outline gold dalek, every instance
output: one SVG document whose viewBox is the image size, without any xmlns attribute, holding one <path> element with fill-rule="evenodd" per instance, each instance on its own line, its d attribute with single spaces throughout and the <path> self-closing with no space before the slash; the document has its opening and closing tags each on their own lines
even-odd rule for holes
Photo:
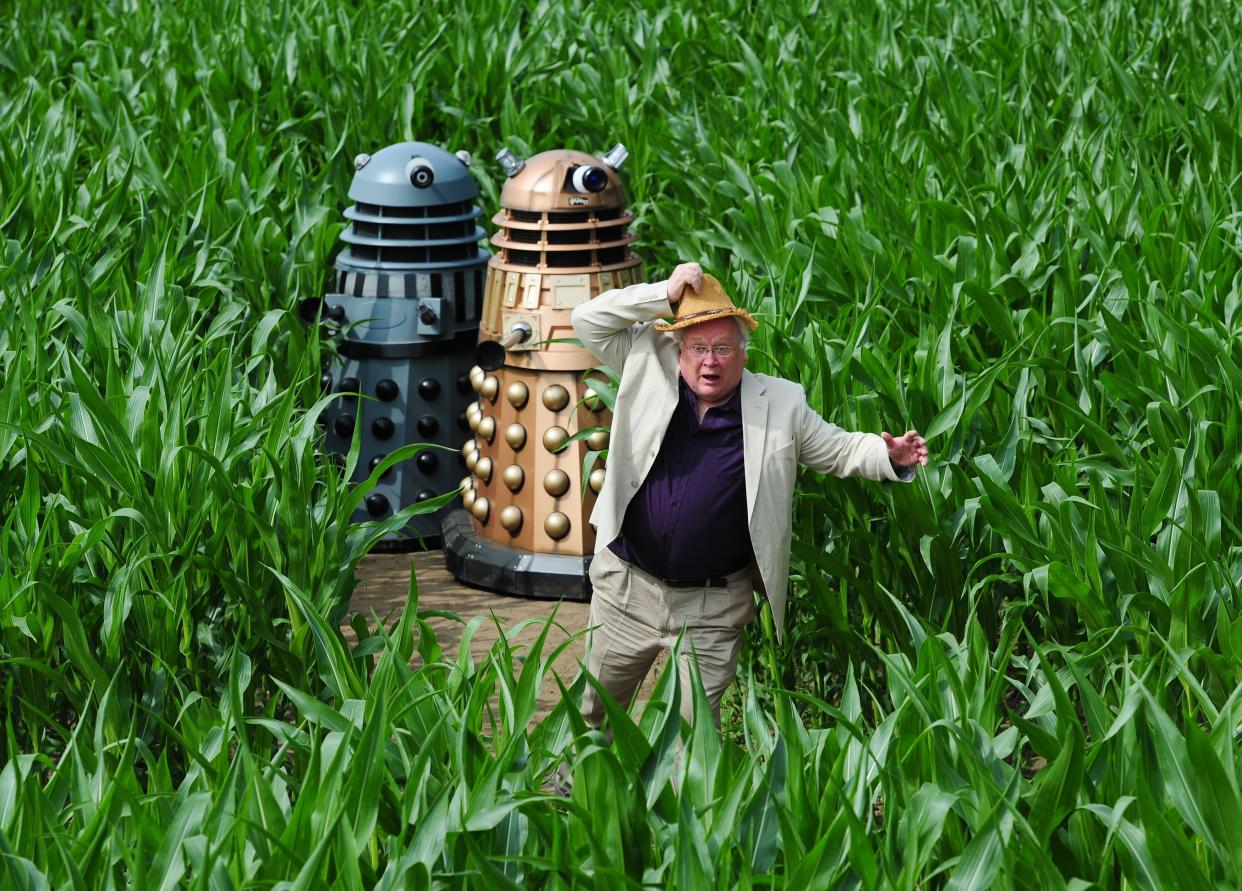
<svg viewBox="0 0 1242 891">
<path fill-rule="evenodd" d="M 583 485 L 583 463 L 587 452 L 608 448 L 608 432 L 599 431 L 561 448 L 575 433 L 610 424 L 610 414 L 590 389 L 589 370 L 598 363 L 586 349 L 565 340 L 576 338 L 570 319 L 573 308 L 605 291 L 641 281 L 641 259 L 629 249 L 636 237 L 628 231 L 633 219 L 618 172 L 629 152 L 619 143 L 601 157 L 573 150 L 545 151 L 523 162 L 506 148 L 496 156 L 508 178 L 501 193 L 501 210 L 494 216 L 496 253 L 488 264 L 476 364 L 469 379 L 479 398 L 467 408 L 466 420 L 474 436 L 464 444 L 462 460 L 471 474 L 462 481 L 462 508 L 451 512 L 443 523 L 446 564 L 455 577 L 470 584 L 520 596 L 586 600 L 591 592 L 587 572 L 595 541 L 589 517 L 606 470 L 598 461 Z"/>
</svg>

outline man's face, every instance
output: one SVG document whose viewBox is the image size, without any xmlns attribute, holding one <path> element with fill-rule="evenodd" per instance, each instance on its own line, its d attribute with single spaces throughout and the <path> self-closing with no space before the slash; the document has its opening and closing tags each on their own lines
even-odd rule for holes
<svg viewBox="0 0 1242 891">
<path fill-rule="evenodd" d="M 736 321 L 731 316 L 704 322 L 687 328 L 684 333 L 679 360 L 681 375 L 702 405 L 713 406 L 725 403 L 740 383 L 746 357 L 740 346 L 741 339 Z M 723 358 L 716 355 L 714 347 L 732 347 L 731 353 Z M 701 359 L 694 355 L 695 348 L 708 350 Z"/>
</svg>

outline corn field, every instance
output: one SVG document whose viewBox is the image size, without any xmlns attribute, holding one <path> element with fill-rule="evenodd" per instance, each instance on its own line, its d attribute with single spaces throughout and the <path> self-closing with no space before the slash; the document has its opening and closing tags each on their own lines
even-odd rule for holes
<svg viewBox="0 0 1242 891">
<path fill-rule="evenodd" d="M 1242 7 L 1230 2 L 1030 0 L 678 4 L 480 1 L 473 4 L 206 0 L 200 4 L 15 0 L 0 12 L 0 884 L 13 889 L 476 888 L 1224 889 L 1242 886 L 1242 458 L 1237 407 L 1242 399 Z M 467 644 L 484 618 L 468 617 L 459 652 L 443 651 L 412 589 L 397 616 L 349 615 L 355 566 L 371 545 L 408 518 L 348 525 L 367 489 L 321 452 L 319 371 L 333 346 L 297 321 L 296 302 L 326 290 L 355 155 L 412 138 L 472 152 L 486 215 L 497 207 L 496 150 L 629 147 L 626 177 L 646 269 L 660 279 L 680 260 L 701 260 L 759 320 L 748 367 L 802 382 L 816 410 L 851 430 L 922 430 L 934 460 L 908 487 L 802 476 L 797 494 L 790 626 L 783 643 L 752 627 L 718 736 L 701 692 L 664 673 L 645 708 L 610 707 L 611 738 L 586 727 L 577 706 L 590 677 L 555 678 L 549 641 L 518 647 L 512 628 L 483 660 Z M 549 777 L 568 755 L 575 783 L 567 799 L 549 792 Z M 537 719 L 536 697 L 560 686 L 561 704 Z M 705 717 L 682 726 L 683 696 Z"/>
</svg>

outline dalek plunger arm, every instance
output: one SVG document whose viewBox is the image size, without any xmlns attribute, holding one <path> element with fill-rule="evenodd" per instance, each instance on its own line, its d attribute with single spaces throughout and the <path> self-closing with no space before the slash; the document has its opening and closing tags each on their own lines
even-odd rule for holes
<svg viewBox="0 0 1242 891">
<path fill-rule="evenodd" d="M 476 362 L 485 371 L 495 371 L 503 365 L 505 356 L 509 349 L 528 340 L 533 335 L 533 329 L 529 323 L 520 320 L 513 323 L 509 331 L 498 341 L 484 341 L 478 344 L 476 351 Z"/>
</svg>

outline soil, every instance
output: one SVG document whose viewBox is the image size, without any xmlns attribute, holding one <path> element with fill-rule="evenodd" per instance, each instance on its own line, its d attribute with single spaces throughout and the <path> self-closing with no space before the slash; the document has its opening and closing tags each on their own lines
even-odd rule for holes
<svg viewBox="0 0 1242 891">
<path fill-rule="evenodd" d="M 404 604 L 412 570 L 416 578 L 419 611 L 436 610 L 454 613 L 462 622 L 435 616 L 429 621 L 447 658 L 457 656 L 465 623 L 475 616 L 487 617 L 470 642 L 470 651 L 477 660 L 484 658 L 498 638 L 497 624 L 489 618 L 494 615 L 502 628 L 509 629 L 526 620 L 536 620 L 520 631 L 515 639 L 518 644 L 531 644 L 541 632 L 543 624 L 555 609 L 556 624 L 549 633 L 545 653 L 588 626 L 589 607 L 588 603 L 526 599 L 464 586 L 446 570 L 442 551 L 401 554 L 370 554 L 358 566 L 358 583 L 351 601 L 350 614 L 361 613 L 370 621 L 373 612 L 390 623 Z M 566 648 L 553 664 L 553 670 L 568 687 L 578 673 L 584 650 L 580 641 Z M 544 682 L 539 702 L 540 717 L 552 709 L 560 697 L 559 690 L 550 676 Z M 659 659 L 639 694 L 639 700 L 645 700 L 665 660 Z"/>
</svg>

